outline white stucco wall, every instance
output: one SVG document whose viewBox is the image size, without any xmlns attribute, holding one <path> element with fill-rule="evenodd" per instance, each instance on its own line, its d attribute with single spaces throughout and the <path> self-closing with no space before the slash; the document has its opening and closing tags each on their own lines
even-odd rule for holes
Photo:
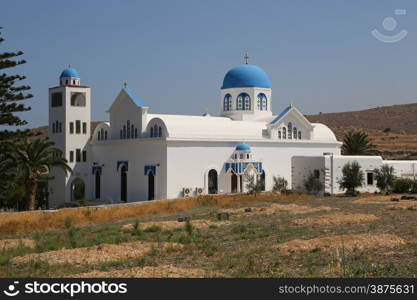
<svg viewBox="0 0 417 300">
<path fill-rule="evenodd" d="M 138 201 L 144 201 L 148 199 L 148 179 L 144 172 L 145 165 L 156 165 L 155 190 L 155 199 L 165 199 L 167 194 L 166 189 L 167 175 L 166 152 L 166 142 L 162 139 L 132 139 L 128 140 L 111 140 L 92 143 L 93 157 L 93 162 L 98 166 L 102 166 L 102 188 L 101 193 L 103 202 L 116 203 L 120 202 L 121 196 L 121 184 L 120 171 L 116 169 L 118 161 L 128 161 L 127 184 L 127 202 Z M 94 187 L 94 179 L 91 175 L 90 185 Z M 92 188 L 90 198 L 94 198 L 94 188 Z"/>
<path fill-rule="evenodd" d="M 169 140 L 167 152 L 167 167 L 168 171 L 167 176 L 167 198 L 173 198 L 181 196 L 184 187 L 196 188 L 197 187 L 203 187 L 207 192 L 207 174 L 210 169 L 216 169 L 219 175 L 219 190 L 227 193 L 231 191 L 231 185 L 229 176 L 225 173 L 224 164 L 230 157 L 235 149 L 236 142 L 226 141 L 178 141 Z M 291 158 L 295 155 L 322 155 L 326 152 L 330 152 L 336 154 L 340 154 L 339 143 L 321 143 L 323 144 L 309 142 L 295 141 L 291 143 L 274 141 L 275 142 L 253 142 L 247 141 L 246 143 L 250 146 L 255 160 L 262 162 L 265 173 L 265 184 L 266 190 L 271 190 L 273 186 L 273 176 L 281 176 L 287 178 L 290 188 L 292 184 L 291 169 Z"/>
</svg>

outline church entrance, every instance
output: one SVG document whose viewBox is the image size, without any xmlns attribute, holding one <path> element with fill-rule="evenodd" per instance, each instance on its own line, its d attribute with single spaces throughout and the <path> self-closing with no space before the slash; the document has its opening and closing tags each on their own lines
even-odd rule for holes
<svg viewBox="0 0 417 300">
<path fill-rule="evenodd" d="M 101 179 L 100 172 L 97 171 L 95 175 L 95 197 L 96 199 L 100 199 L 101 195 Z"/>
<path fill-rule="evenodd" d="M 148 200 L 154 200 L 155 196 L 155 177 L 152 171 L 151 171 L 149 172 L 148 173 Z"/>
<path fill-rule="evenodd" d="M 263 170 L 260 177 L 262 191 L 265 191 L 265 171 Z"/>
<path fill-rule="evenodd" d="M 121 168 L 121 201 L 123 202 L 127 202 L 127 169 L 125 165 L 124 164 Z"/>
<path fill-rule="evenodd" d="M 208 174 L 208 193 L 211 194 L 217 194 L 218 192 L 218 178 L 217 171 L 213 169 L 211 169 Z"/>
<path fill-rule="evenodd" d="M 71 201 L 80 201 L 85 200 L 85 185 L 83 180 L 79 178 L 76 178 L 72 181 L 71 186 Z"/>
<path fill-rule="evenodd" d="M 237 193 L 238 181 L 237 183 L 238 179 L 237 181 L 238 178 L 236 174 L 234 173 L 232 173 L 231 178 L 231 192 L 233 193 Z"/>
</svg>

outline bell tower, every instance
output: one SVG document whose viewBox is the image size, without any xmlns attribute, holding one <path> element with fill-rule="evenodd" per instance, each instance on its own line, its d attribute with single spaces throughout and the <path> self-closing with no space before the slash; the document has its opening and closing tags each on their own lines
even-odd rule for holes
<svg viewBox="0 0 417 300">
<path fill-rule="evenodd" d="M 55 143 L 55 147 L 61 150 L 68 164 L 72 169 L 74 173 L 65 175 L 61 170 L 51 169 L 51 175 L 53 178 L 49 183 L 49 207 L 56 207 L 61 205 L 66 202 L 85 200 L 89 200 L 89 186 L 90 174 L 88 171 L 91 166 L 90 150 L 88 146 L 88 142 L 90 138 L 91 110 L 91 95 L 89 86 L 81 86 L 80 77 L 77 71 L 69 66 L 67 69 L 63 70 L 59 78 L 59 85 L 49 89 L 49 120 L 48 133 L 49 139 Z"/>
</svg>

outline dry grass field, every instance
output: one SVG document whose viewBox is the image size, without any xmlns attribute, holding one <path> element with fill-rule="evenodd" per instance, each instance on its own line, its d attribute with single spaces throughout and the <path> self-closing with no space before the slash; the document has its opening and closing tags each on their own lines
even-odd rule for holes
<svg viewBox="0 0 417 300">
<path fill-rule="evenodd" d="M 415 277 L 417 273 L 417 201 L 407 200 L 392 203 L 389 196 L 365 195 L 353 198 L 345 197 L 317 197 L 302 195 L 281 196 L 269 193 L 255 196 L 245 195 L 191 198 L 96 208 L 63 209 L 56 212 L 42 213 L 37 212 L 0 215 L 0 277 Z M 229 220 L 217 220 L 218 213 L 229 213 Z M 188 217 L 190 221 L 179 222 L 178 218 Z"/>
</svg>

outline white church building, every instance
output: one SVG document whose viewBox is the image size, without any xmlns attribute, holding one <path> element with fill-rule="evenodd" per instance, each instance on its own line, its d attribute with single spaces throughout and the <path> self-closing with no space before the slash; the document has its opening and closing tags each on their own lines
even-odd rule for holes
<svg viewBox="0 0 417 300">
<path fill-rule="evenodd" d="M 90 202 L 103 203 L 115 203 L 184 197 L 204 194 L 237 193 L 245 192 L 249 174 L 264 182 L 265 190 L 272 190 L 274 176 L 286 177 L 291 189 L 302 190 L 304 178 L 312 172 L 324 183 L 326 193 L 342 193 L 337 184 L 344 162 L 358 160 L 367 176 L 361 191 L 376 191 L 372 171 L 384 163 L 393 165 L 398 176 L 415 177 L 415 161 L 384 161 L 378 156 L 354 157 L 340 155 L 341 144 L 331 130 L 323 124 L 309 122 L 292 103 L 276 115 L 271 111 L 272 91 L 268 75 L 260 68 L 251 64 L 243 64 L 229 70 L 225 75 L 220 91 L 219 104 L 220 112 L 218 117 L 207 113 L 198 116 L 158 114 L 150 110 L 151 101 L 141 100 L 131 88 L 124 86 L 108 110 L 109 121 L 100 123 L 91 134 L 91 98 L 90 87 L 82 85 L 78 72 L 72 68 L 65 69 L 60 75 L 59 85 L 49 89 L 49 137 L 63 153 L 74 173 L 66 175 L 60 170 L 52 170 L 53 179 L 49 184 L 49 203 L 52 208 L 82 198 Z"/>
</svg>

